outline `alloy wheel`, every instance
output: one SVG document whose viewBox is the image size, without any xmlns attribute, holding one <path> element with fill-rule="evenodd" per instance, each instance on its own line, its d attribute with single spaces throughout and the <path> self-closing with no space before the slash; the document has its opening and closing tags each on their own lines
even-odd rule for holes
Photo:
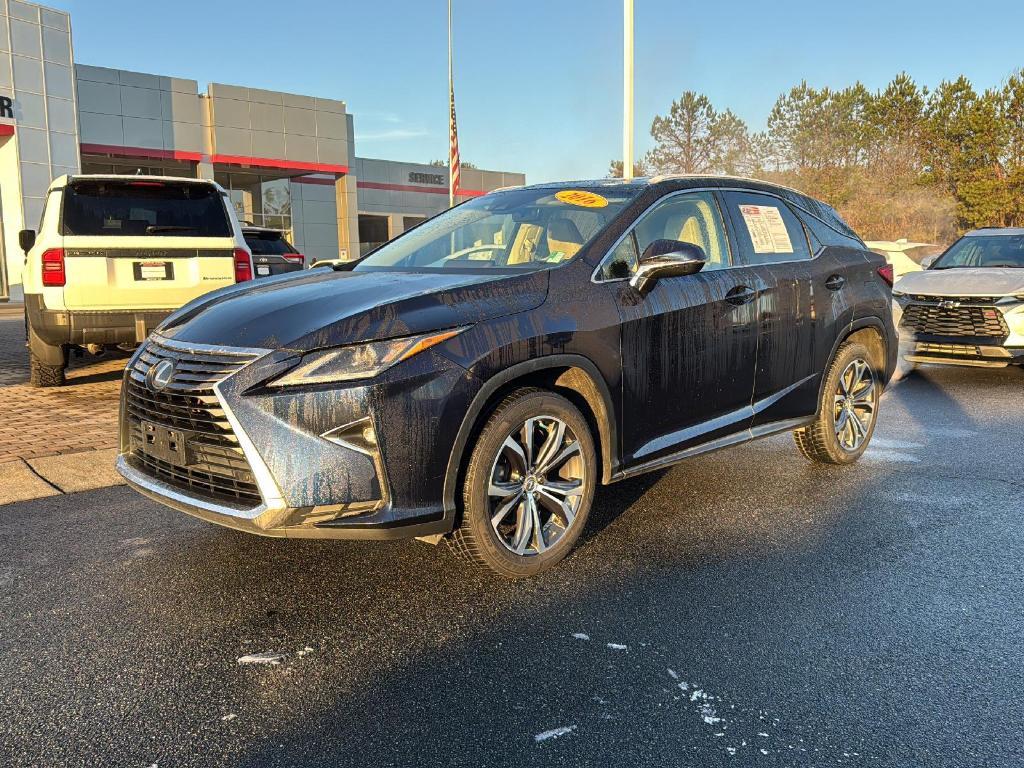
<svg viewBox="0 0 1024 768">
<path fill-rule="evenodd" d="M 877 390 L 874 373 L 869 363 L 859 358 L 849 363 L 840 376 L 834 396 L 834 415 L 835 433 L 841 448 L 848 452 L 855 452 L 860 448 L 870 433 L 877 408 Z"/>
<path fill-rule="evenodd" d="M 550 416 L 537 416 L 526 420 L 520 427 L 509 434 L 499 449 L 492 466 L 487 492 L 491 525 L 502 545 L 517 556 L 533 556 L 543 553 L 559 542 L 573 525 L 583 500 L 587 477 L 580 442 L 570 427 L 560 419 Z"/>
</svg>

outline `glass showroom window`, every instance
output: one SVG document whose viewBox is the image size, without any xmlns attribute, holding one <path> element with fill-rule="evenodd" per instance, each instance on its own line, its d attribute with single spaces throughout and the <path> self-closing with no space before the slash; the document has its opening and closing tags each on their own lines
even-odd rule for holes
<svg viewBox="0 0 1024 768">
<path fill-rule="evenodd" d="M 226 189 L 241 221 L 284 231 L 290 240 L 292 228 L 290 187 L 288 178 L 274 178 L 257 174 L 216 172 L 214 179 Z"/>
</svg>

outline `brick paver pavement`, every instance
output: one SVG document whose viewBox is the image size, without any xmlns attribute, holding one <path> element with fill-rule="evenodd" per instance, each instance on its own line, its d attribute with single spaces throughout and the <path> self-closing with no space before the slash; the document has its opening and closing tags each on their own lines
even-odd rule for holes
<svg viewBox="0 0 1024 768">
<path fill-rule="evenodd" d="M 27 352 L 24 346 L 23 319 L 19 316 L 0 316 L 0 463 L 19 458 L 26 459 L 116 446 L 120 377 L 128 356 L 72 358 L 66 387 L 44 389 L 29 387 Z"/>
</svg>

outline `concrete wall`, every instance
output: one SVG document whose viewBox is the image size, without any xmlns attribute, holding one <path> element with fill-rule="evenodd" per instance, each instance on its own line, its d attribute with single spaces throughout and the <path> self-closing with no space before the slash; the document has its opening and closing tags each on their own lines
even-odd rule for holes
<svg viewBox="0 0 1024 768">
<path fill-rule="evenodd" d="M 448 171 L 446 167 L 355 157 L 351 172 L 357 177 L 359 211 L 365 213 L 432 216 L 448 208 Z M 525 184 L 525 174 L 462 168 L 460 189 L 468 193 L 456 199 L 462 200 L 480 193 L 503 187 Z"/>
<path fill-rule="evenodd" d="M 331 178 L 318 178 L 314 181 L 301 182 L 293 180 L 291 184 L 292 223 L 295 248 L 307 256 L 307 262 L 313 259 L 339 259 L 339 231 L 337 210 L 336 187 Z"/>
<path fill-rule="evenodd" d="M 141 148 L 198 155 L 204 148 L 203 116 L 197 81 L 136 72 L 82 65 L 75 66 L 82 144 L 89 145 Z"/>
<path fill-rule="evenodd" d="M 77 172 L 79 165 L 78 123 L 76 116 L 70 17 L 67 13 L 16 0 L 0 0 L 0 92 L 14 99 L 14 118 L 15 136 L 0 139 L 0 204 L 2 208 L 4 248 L 10 282 L 19 284 L 23 255 L 17 245 L 17 233 L 21 228 L 38 228 L 47 187 L 53 179 L 63 174 Z"/>
<path fill-rule="evenodd" d="M 208 87 L 212 145 L 209 149 L 211 155 L 220 156 L 273 159 L 312 165 L 347 166 L 351 137 L 349 133 L 344 102 L 334 100 L 214 83 Z"/>
</svg>

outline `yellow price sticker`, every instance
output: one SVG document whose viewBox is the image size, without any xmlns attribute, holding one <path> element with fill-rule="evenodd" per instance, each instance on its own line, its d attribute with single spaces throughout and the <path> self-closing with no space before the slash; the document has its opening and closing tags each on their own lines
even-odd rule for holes
<svg viewBox="0 0 1024 768">
<path fill-rule="evenodd" d="M 556 193 L 555 198 L 560 201 L 572 205 L 590 208 L 602 208 L 608 206 L 608 200 L 604 197 L 598 194 L 582 190 L 564 190 Z"/>
</svg>

